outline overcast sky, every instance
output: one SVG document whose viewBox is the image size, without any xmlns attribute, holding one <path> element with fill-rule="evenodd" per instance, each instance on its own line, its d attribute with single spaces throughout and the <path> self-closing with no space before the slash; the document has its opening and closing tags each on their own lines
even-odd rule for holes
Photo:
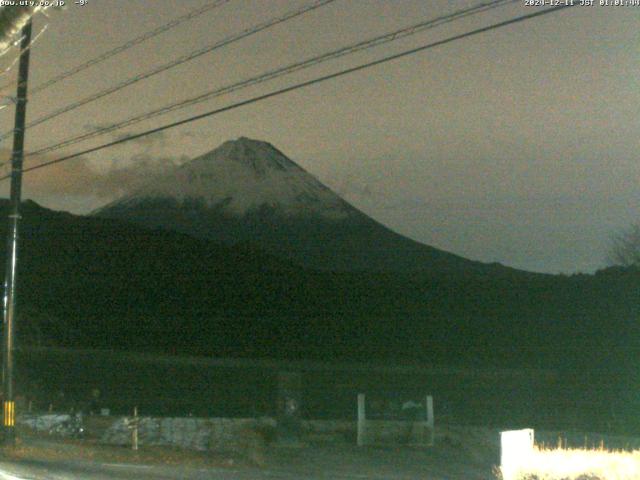
<svg viewBox="0 0 640 480">
<path fill-rule="evenodd" d="M 591 272 L 603 266 L 611 234 L 640 219 L 638 207 L 640 168 L 640 7 L 593 7 L 576 7 L 460 41 L 194 123 L 151 138 L 25 175 L 25 194 L 48 207 L 84 214 L 169 168 L 208 151 L 226 140 L 245 136 L 268 141 L 359 208 L 391 228 L 418 241 L 474 259 L 543 272 Z M 480 1 L 370 0 L 337 0 L 333 3 L 26 131 L 29 151 L 96 127 L 109 124 L 291 62 L 468 6 Z M 65 10 L 35 17 L 34 32 L 46 27 L 32 48 L 31 87 L 208 2 L 201 0 L 89 0 L 84 7 L 69 1 Z M 32 97 L 27 110 L 30 120 L 257 23 L 310 2 L 291 0 L 232 0 L 226 4 Z M 386 46 L 379 47 L 137 125 L 126 131 L 134 132 L 223 106 L 233 101 L 535 10 L 519 3 L 447 25 Z M 0 110 L 0 128 L 11 129 L 13 110 Z M 104 142 L 112 135 L 52 154 L 49 158 Z M 18 52 L 12 51 L 0 59 L 1 67 L 8 68 Z M 16 66 L 0 80 L 14 81 Z"/>
</svg>

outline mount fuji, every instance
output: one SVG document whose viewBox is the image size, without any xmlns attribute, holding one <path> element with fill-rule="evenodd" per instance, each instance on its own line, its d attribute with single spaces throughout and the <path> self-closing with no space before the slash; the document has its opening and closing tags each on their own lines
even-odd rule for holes
<svg viewBox="0 0 640 480">
<path fill-rule="evenodd" d="M 411 240 L 388 229 L 348 203 L 269 143 L 242 137 L 234 141 L 227 141 L 216 149 L 178 167 L 164 176 L 93 212 L 94 216 L 123 220 L 147 227 L 173 230 L 199 238 L 230 244 L 248 244 L 308 267 L 326 270 L 359 271 L 413 271 L 417 270 L 440 271 L 476 269 L 488 266 Z"/>
</svg>

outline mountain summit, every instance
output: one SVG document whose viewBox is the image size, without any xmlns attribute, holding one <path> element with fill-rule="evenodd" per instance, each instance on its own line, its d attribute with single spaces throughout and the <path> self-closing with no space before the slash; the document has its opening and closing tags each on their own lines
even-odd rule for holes
<svg viewBox="0 0 640 480">
<path fill-rule="evenodd" d="M 94 212 L 95 216 L 120 219 L 150 227 L 174 230 L 197 237 L 219 241 L 229 244 L 246 243 L 313 268 L 345 270 L 450 270 L 481 265 L 452 254 L 418 243 L 389 230 L 345 201 L 269 143 L 242 137 L 234 141 L 227 141 L 214 150 L 178 167 L 161 178 Z"/>
<path fill-rule="evenodd" d="M 348 205 L 306 171 L 297 165 L 269 143 L 242 137 L 235 141 L 227 141 L 218 148 L 180 167 L 171 175 L 167 176 L 157 183 L 147 185 L 139 191 L 101 210 L 106 211 L 112 207 L 126 204 L 130 207 L 150 199 L 172 199 L 181 204 L 195 202 L 228 216 L 240 217 L 265 209 L 284 217 L 317 215 L 331 219 L 343 219 L 349 216 Z"/>
</svg>

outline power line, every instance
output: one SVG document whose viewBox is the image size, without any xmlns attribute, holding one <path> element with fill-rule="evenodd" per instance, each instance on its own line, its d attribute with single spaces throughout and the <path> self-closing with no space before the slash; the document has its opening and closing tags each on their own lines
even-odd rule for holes
<svg viewBox="0 0 640 480">
<path fill-rule="evenodd" d="M 287 87 L 241 101 L 201 114 L 135 134 L 110 142 L 34 166 L 22 170 L 26 173 L 63 162 L 140 138 L 225 112 L 319 83 L 369 68 L 427 50 L 439 46 L 486 32 L 518 23 L 569 8 L 577 4 L 568 4 L 543 10 L 480 28 L 425 45 L 414 48 L 373 61 L 365 63 L 307 81 L 298 83 Z M 11 175 L 0 176 L 0 181 L 6 180 Z"/>
<path fill-rule="evenodd" d="M 55 144 L 44 147 L 28 153 L 28 157 L 51 152 L 99 136 L 196 104 L 255 85 L 314 66 L 321 63 L 360 51 L 384 44 L 469 16 L 478 14 L 520 0 L 494 0 L 425 21 L 388 33 L 355 43 L 345 47 L 272 70 L 250 78 L 222 87 L 217 88 L 191 98 L 162 107 L 140 115 L 134 116 L 120 122 L 69 138 Z"/>
<path fill-rule="evenodd" d="M 317 0 L 311 4 L 285 14 L 253 27 L 245 30 L 238 34 L 230 36 L 214 44 L 194 51 L 175 60 L 133 77 L 113 86 L 84 98 L 41 117 L 27 124 L 26 129 L 31 128 L 38 125 L 83 106 L 105 97 L 141 81 L 161 73 L 225 46 L 296 17 L 335 1 L 336 0 Z M 11 131 L 0 135 L 1 140 L 11 135 Z"/>
<path fill-rule="evenodd" d="M 217 0 L 191 11 L 184 15 L 176 18 L 171 21 L 130 40 L 121 45 L 79 65 L 48 80 L 38 85 L 31 89 L 30 94 L 32 95 L 48 88 L 80 72 L 144 42 L 178 26 L 183 23 L 202 15 L 229 2 L 231 0 Z M 6 84 L 0 88 L 0 92 L 10 85 Z"/>
</svg>

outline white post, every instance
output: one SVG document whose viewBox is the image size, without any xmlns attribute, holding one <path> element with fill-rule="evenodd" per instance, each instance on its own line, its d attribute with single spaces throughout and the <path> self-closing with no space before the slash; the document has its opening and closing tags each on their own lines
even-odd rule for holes
<svg viewBox="0 0 640 480">
<path fill-rule="evenodd" d="M 522 429 L 524 430 L 506 431 L 501 432 L 501 465 L 500 467 L 502 475 L 505 480 L 511 480 L 517 478 L 520 470 L 530 464 L 534 446 L 534 429 Z"/>
<path fill-rule="evenodd" d="M 429 444 L 430 446 L 434 445 L 434 439 L 435 435 L 434 428 L 434 418 L 433 397 L 427 394 L 425 403 L 426 407 L 426 411 L 427 427 L 429 431 Z"/>
<path fill-rule="evenodd" d="M 138 415 L 138 410 L 137 406 L 135 407 L 134 408 L 133 425 L 132 434 L 132 449 L 135 451 L 139 450 L 138 449 L 138 420 L 139 422 Z"/>
<path fill-rule="evenodd" d="M 362 447 L 365 443 L 366 427 L 366 421 L 365 398 L 365 394 L 360 393 L 357 397 L 358 410 L 357 427 L 357 445 Z"/>
</svg>

